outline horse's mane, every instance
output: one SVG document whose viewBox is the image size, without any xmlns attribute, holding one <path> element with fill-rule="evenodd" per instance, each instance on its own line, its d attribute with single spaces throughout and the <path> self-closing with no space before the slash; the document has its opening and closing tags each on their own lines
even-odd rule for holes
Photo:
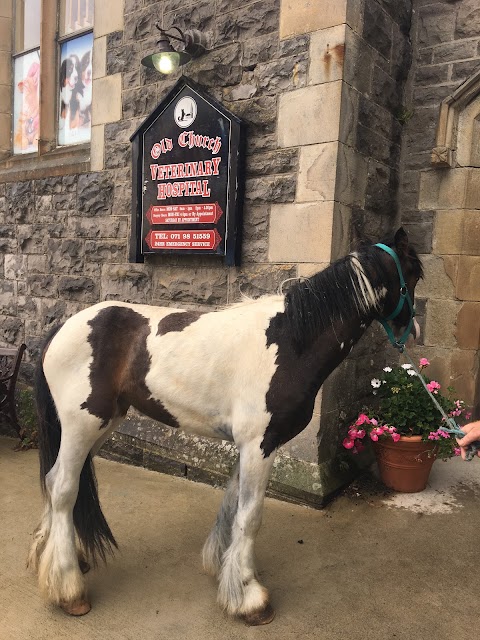
<svg viewBox="0 0 480 640">
<path fill-rule="evenodd" d="M 299 281 L 292 285 L 285 296 L 285 314 L 287 325 L 287 331 L 291 334 L 298 349 L 302 351 L 311 344 L 314 338 L 338 321 L 344 321 L 353 316 L 366 318 L 379 310 L 379 306 L 382 290 L 385 286 L 385 269 L 380 251 L 374 250 L 373 245 L 362 245 L 358 251 L 337 260 L 324 270 L 307 279 Z M 410 259 L 417 261 L 420 275 L 422 274 L 422 267 L 414 249 L 409 248 Z"/>
</svg>

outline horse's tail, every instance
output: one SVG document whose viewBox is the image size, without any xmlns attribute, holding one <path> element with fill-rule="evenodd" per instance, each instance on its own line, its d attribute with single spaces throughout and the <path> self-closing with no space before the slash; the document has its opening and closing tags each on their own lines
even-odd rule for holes
<svg viewBox="0 0 480 640">
<path fill-rule="evenodd" d="M 74 524 L 79 539 L 83 548 L 94 564 L 99 556 L 105 562 L 107 553 L 113 553 L 113 547 L 119 547 L 102 512 L 98 496 L 97 483 L 92 459 L 90 453 L 83 466 L 80 477 L 78 494 L 73 513 Z M 40 480 L 43 493 L 47 497 L 46 482 L 46 476 L 55 463 L 60 448 L 61 436 L 61 426 L 51 392 L 43 370 L 43 356 L 50 342 L 62 326 L 56 327 L 48 334 L 37 365 L 35 377 L 35 395 L 37 412 L 39 456 L 40 460 Z"/>
</svg>

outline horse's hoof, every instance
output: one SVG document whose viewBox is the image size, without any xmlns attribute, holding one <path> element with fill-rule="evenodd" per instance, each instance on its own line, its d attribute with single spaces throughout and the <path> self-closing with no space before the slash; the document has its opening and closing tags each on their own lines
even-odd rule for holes
<svg viewBox="0 0 480 640">
<path fill-rule="evenodd" d="M 79 599 L 75 601 L 70 603 L 61 603 L 61 607 L 68 615 L 77 616 L 82 616 L 86 614 L 90 611 L 91 607 L 90 603 L 83 599 Z"/>
<path fill-rule="evenodd" d="M 243 614 L 242 618 L 247 626 L 256 626 L 269 624 L 274 619 L 275 615 L 275 611 L 272 606 L 268 603 L 263 609 L 252 612 L 247 614 Z"/>
<path fill-rule="evenodd" d="M 89 572 L 91 567 L 90 568 L 90 564 L 87 561 L 82 558 L 79 558 L 79 567 L 83 575 Z"/>
</svg>

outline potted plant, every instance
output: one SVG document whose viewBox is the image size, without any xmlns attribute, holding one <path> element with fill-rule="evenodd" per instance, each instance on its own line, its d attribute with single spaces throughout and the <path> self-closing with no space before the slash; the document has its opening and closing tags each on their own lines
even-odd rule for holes
<svg viewBox="0 0 480 640">
<path fill-rule="evenodd" d="M 379 377 L 371 380 L 373 395 L 377 397 L 373 408 L 364 410 L 349 428 L 347 436 L 342 445 L 353 453 L 362 452 L 366 439 L 372 442 L 377 461 L 382 482 L 387 486 L 397 491 L 406 492 L 421 492 L 426 486 L 432 465 L 437 458 L 446 459 L 460 453 L 455 438 L 441 428 L 446 426 L 444 419 L 425 390 L 419 378 L 421 375 L 447 415 L 454 418 L 457 422 L 470 418 L 463 401 L 454 398 L 454 388 L 448 387 L 446 395 L 442 391 L 441 386 L 436 380 L 431 380 L 423 373 L 430 363 L 426 358 L 421 358 L 419 365 L 420 372 L 418 376 L 411 364 L 404 364 L 395 368 L 385 367 Z"/>
</svg>

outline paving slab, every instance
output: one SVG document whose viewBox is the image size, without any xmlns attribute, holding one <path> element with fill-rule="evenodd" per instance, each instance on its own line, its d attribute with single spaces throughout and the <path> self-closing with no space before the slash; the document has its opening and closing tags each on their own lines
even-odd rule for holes
<svg viewBox="0 0 480 640">
<path fill-rule="evenodd" d="M 72 618 L 41 600 L 33 575 L 24 566 L 30 539 L 41 513 L 37 452 L 13 452 L 13 439 L 0 438 L 0 640 L 139 640 L 144 639 L 187 640 L 274 639 L 363 640 L 434 640 L 470 640 L 476 636 L 478 624 L 480 521 L 480 460 L 468 464 L 460 460 L 435 463 L 429 490 L 412 496 L 388 493 L 359 480 L 322 511 L 267 499 L 257 546 L 258 565 L 262 581 L 269 587 L 277 616 L 269 626 L 250 628 L 224 614 L 216 604 L 216 581 L 203 572 L 199 555 L 222 498 L 222 491 L 206 485 L 100 459 L 96 463 L 102 507 L 121 548 L 109 563 L 87 574 L 92 610 L 86 617 Z"/>
</svg>

